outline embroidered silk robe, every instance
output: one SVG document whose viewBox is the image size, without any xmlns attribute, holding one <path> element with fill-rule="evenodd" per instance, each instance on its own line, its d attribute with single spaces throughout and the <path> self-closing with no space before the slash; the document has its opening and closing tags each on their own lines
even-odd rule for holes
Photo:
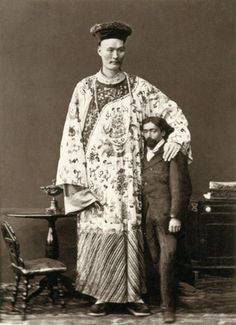
<svg viewBox="0 0 236 325">
<path fill-rule="evenodd" d="M 145 290 L 145 285 L 143 253 L 143 241 L 141 227 L 141 159 L 143 152 L 143 142 L 141 132 L 142 120 L 148 116 L 162 116 L 175 130 L 167 140 L 180 143 L 184 152 L 191 158 L 190 137 L 187 120 L 178 106 L 158 89 L 140 77 L 126 74 L 126 79 L 119 83 L 109 87 L 99 82 L 99 73 L 81 80 L 75 88 L 70 104 L 64 128 L 57 174 L 57 185 L 71 186 L 76 190 L 65 194 L 65 203 L 66 213 L 78 210 L 77 278 L 76 283 L 77 289 L 85 294 L 90 295 L 104 302 L 111 302 L 124 303 L 137 300 Z M 96 200 L 100 205 L 93 205 Z"/>
</svg>

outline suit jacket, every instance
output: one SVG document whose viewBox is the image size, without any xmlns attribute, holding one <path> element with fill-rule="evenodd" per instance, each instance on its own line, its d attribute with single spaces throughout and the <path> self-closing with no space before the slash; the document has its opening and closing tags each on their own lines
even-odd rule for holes
<svg viewBox="0 0 236 325">
<path fill-rule="evenodd" d="M 151 219 L 156 221 L 159 223 L 167 225 L 171 214 L 180 219 L 182 218 L 186 210 L 192 190 L 191 182 L 188 167 L 187 157 L 181 152 L 178 153 L 175 158 L 169 162 L 163 161 L 163 145 L 152 159 L 148 162 L 145 155 L 143 163 L 143 183 L 144 205 L 146 212 Z"/>
</svg>

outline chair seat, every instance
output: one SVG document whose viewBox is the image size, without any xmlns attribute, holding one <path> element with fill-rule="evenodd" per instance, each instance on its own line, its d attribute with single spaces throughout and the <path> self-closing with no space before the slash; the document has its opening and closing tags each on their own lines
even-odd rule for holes
<svg viewBox="0 0 236 325">
<path fill-rule="evenodd" d="M 63 263 L 57 260 L 48 258 L 41 258 L 37 259 L 29 260 L 24 261 L 25 267 L 21 267 L 16 265 L 12 262 L 12 267 L 20 272 L 25 275 L 36 274 L 41 274 L 57 272 L 64 272 L 68 269 L 67 268 Z"/>
</svg>

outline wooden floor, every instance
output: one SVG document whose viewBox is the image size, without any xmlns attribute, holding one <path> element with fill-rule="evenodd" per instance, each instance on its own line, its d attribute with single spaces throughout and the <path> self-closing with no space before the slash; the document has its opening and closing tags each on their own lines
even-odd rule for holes
<svg viewBox="0 0 236 325">
<path fill-rule="evenodd" d="M 7 285 L 2 285 L 1 295 L 2 301 L 0 308 L 2 324 L 47 325 L 112 325 L 158 325 L 163 323 L 159 305 L 151 305 L 152 315 L 147 317 L 139 318 L 133 316 L 129 314 L 123 305 L 112 305 L 112 314 L 102 317 L 92 317 L 86 315 L 89 305 L 88 301 L 76 298 L 71 299 L 67 299 L 65 311 L 61 309 L 60 305 L 52 305 L 45 294 L 33 299 L 29 305 L 27 320 L 23 323 L 19 311 L 11 312 L 11 296 L 12 286 Z M 208 275 L 203 275 L 197 282 L 195 287 L 184 282 L 181 282 L 179 288 L 179 301 L 176 315 L 177 317 L 176 324 L 183 324 L 190 325 L 194 324 L 211 325 L 221 325 L 236 324 L 236 288 L 234 279 L 231 277 L 223 277 Z"/>
</svg>

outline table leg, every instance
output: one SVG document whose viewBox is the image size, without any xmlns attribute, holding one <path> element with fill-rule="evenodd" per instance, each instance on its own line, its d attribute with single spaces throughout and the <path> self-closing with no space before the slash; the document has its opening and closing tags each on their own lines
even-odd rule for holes
<svg viewBox="0 0 236 325">
<path fill-rule="evenodd" d="M 48 231 L 46 243 L 46 257 L 56 259 L 59 257 L 59 244 L 56 229 L 56 225 L 55 225 L 57 218 L 51 218 L 46 220 L 48 220 Z M 75 293 L 75 289 L 72 283 L 72 280 L 67 277 L 68 276 L 61 275 L 61 282 L 68 291 L 68 296 L 73 296 Z"/>
<path fill-rule="evenodd" d="M 46 243 L 46 257 L 56 259 L 59 257 L 59 245 L 56 230 L 55 224 L 56 218 L 57 217 L 48 219 L 48 231 Z"/>
</svg>

